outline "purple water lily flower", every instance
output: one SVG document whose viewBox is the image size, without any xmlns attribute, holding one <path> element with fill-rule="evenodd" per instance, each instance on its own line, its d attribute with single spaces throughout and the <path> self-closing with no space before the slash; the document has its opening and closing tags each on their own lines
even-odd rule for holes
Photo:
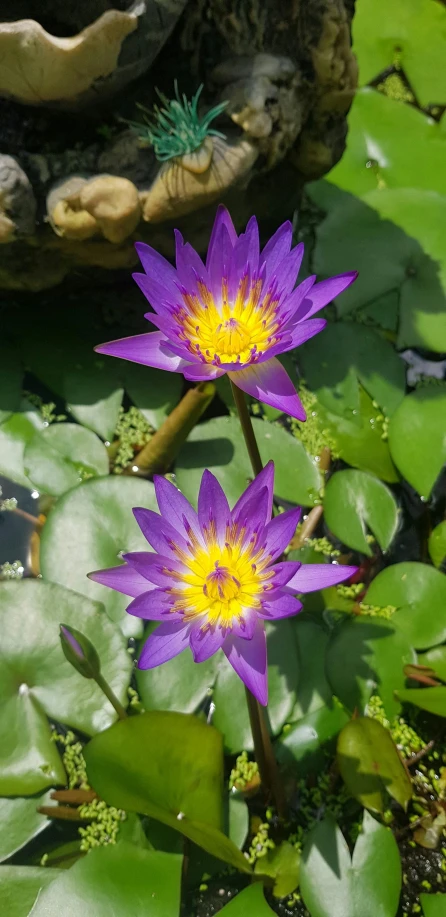
<svg viewBox="0 0 446 917">
<path fill-rule="evenodd" d="M 161 622 L 144 644 L 138 663 L 140 669 L 150 669 L 168 661 L 189 646 L 196 662 L 203 662 L 221 648 L 235 671 L 261 704 L 266 705 L 268 693 L 266 640 L 264 622 L 294 615 L 303 607 L 294 594 L 309 592 L 339 583 L 347 579 L 356 571 L 357 567 L 336 565 L 307 565 L 279 560 L 295 531 L 301 512 L 299 507 L 272 518 L 274 464 L 270 462 L 245 491 L 231 511 L 226 497 L 216 478 L 208 470 L 204 471 L 199 492 L 197 513 L 177 488 L 163 477 L 154 476 L 155 489 L 161 515 L 144 508 L 134 509 L 134 514 L 145 537 L 156 553 L 140 552 L 125 554 L 123 565 L 90 574 L 90 578 L 134 598 L 126 611 L 144 619 Z"/>
<path fill-rule="evenodd" d="M 145 316 L 159 331 L 116 340 L 96 347 L 96 351 L 165 370 L 183 373 L 186 379 L 194 381 L 213 380 L 225 374 L 244 392 L 300 420 L 305 420 L 305 412 L 292 382 L 276 356 L 305 342 L 325 327 L 325 320 L 311 317 L 350 285 L 358 275 L 352 271 L 315 284 L 315 276 L 309 277 L 294 289 L 304 250 L 303 243 L 292 249 L 292 224 L 288 221 L 280 227 L 260 253 L 258 225 L 255 217 L 251 218 L 244 233 L 237 235 L 228 211 L 220 205 L 214 223 L 205 264 L 190 244 L 185 244 L 180 233 L 176 230 L 176 269 L 151 247 L 140 242 L 135 245 L 146 273 L 134 273 L 134 278 L 154 309 Z"/>
</svg>

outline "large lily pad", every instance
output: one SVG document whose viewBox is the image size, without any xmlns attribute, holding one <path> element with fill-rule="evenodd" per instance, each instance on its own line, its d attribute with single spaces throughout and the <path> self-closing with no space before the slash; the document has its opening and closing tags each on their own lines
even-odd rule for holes
<svg viewBox="0 0 446 917">
<path fill-rule="evenodd" d="M 387 97 L 383 93 L 368 88 L 357 91 L 349 117 L 349 128 L 346 150 L 340 161 L 329 174 L 329 180 L 341 188 L 360 197 L 378 188 L 416 188 L 446 193 L 446 179 L 444 167 L 446 152 L 446 135 L 442 126 L 413 107 Z M 435 0 L 428 0 L 432 6 Z"/>
<path fill-rule="evenodd" d="M 333 691 L 352 712 L 356 709 L 363 713 L 372 694 L 379 693 L 388 717 L 392 717 L 400 711 L 400 704 L 395 698 L 393 691 L 403 689 L 405 685 L 404 666 L 416 662 L 416 654 L 407 636 L 391 622 L 381 618 L 354 617 L 346 620 L 334 631 L 327 650 L 326 672 Z"/>
<path fill-rule="evenodd" d="M 366 603 L 384 607 L 390 605 L 397 609 L 392 618 L 392 622 L 408 639 L 416 649 L 426 649 L 446 641 L 446 576 L 429 565 L 413 562 L 394 564 L 381 571 L 371 584 L 365 598 Z"/>
<path fill-rule="evenodd" d="M 24 455 L 26 447 L 37 431 L 43 430 L 43 420 L 35 410 L 29 410 L 11 414 L 0 425 L 0 473 L 18 484 L 31 490 L 33 486 L 25 472 L 24 463 Z"/>
<path fill-rule="evenodd" d="M 306 841 L 301 862 L 301 879 L 300 886 L 304 902 L 313 917 L 386 917 L 395 917 L 398 907 L 402 876 L 400 859 L 397 844 L 390 829 L 380 824 L 366 811 L 363 820 L 363 829 L 359 836 L 351 858 L 347 843 L 333 818 L 328 816 L 311 830 Z"/>
<path fill-rule="evenodd" d="M 25 472 L 29 479 L 39 491 L 51 495 L 58 496 L 80 483 L 84 478 L 107 475 L 109 471 L 109 463 L 108 454 L 101 440 L 91 431 L 77 424 L 57 423 L 35 434 L 26 446 L 23 459 Z"/>
<path fill-rule="evenodd" d="M 84 753 L 90 783 L 102 798 L 111 805 L 148 815 L 179 831 L 213 855 L 245 871 L 250 871 L 246 860 L 233 842 L 222 833 L 222 797 L 223 767 L 222 738 L 216 729 L 189 715 L 170 712 L 152 711 L 122 721 L 94 738 L 85 748 Z"/>
<path fill-rule="evenodd" d="M 142 670 L 136 669 L 136 678 L 138 690 L 145 709 L 150 710 L 171 710 L 183 713 L 191 713 L 195 712 L 212 690 L 220 664 L 225 664 L 221 654 L 215 654 L 203 663 L 198 664 L 194 662 L 190 649 L 186 650 L 166 663 L 153 669 Z"/>
<path fill-rule="evenodd" d="M 219 417 L 198 425 L 193 429 L 181 451 L 175 466 L 178 486 L 190 501 L 196 504 L 200 482 L 204 469 L 208 468 L 217 478 L 225 491 L 230 503 L 234 503 L 246 487 L 253 474 L 238 417 Z M 275 477 L 274 488 L 276 497 L 283 500 L 308 506 L 315 504 L 318 500 L 322 482 L 317 464 L 306 452 L 302 444 L 280 426 L 264 421 L 254 419 L 253 425 L 261 456 L 264 463 L 271 459 L 275 461 Z"/>
<path fill-rule="evenodd" d="M 37 811 L 38 807 L 50 804 L 50 793 L 46 792 L 37 797 L 18 797 L 12 798 L 0 797 L 0 822 L 2 826 L 0 837 L 0 862 L 6 860 L 44 830 L 51 823 L 48 818 Z M 0 871 L 0 883 L 1 881 L 1 869 Z"/>
<path fill-rule="evenodd" d="M 275 744 L 278 760 L 285 765 L 290 764 L 295 768 L 297 762 L 300 772 L 308 767 L 311 773 L 319 766 L 323 768 L 326 761 L 325 746 L 335 738 L 343 727 L 349 720 L 349 715 L 337 698 L 333 698 L 331 705 L 320 707 L 312 712 L 305 715 L 280 735 Z"/>
<path fill-rule="evenodd" d="M 420 708 L 438 716 L 446 717 L 446 686 L 440 686 L 425 688 L 409 688 L 398 691 L 398 695 L 401 701 L 405 703 L 411 703 Z"/>
<path fill-rule="evenodd" d="M 39 892 L 60 877 L 60 870 L 48 867 L 14 866 L 0 866 L 0 912 L 8 917 L 28 917 Z"/>
<path fill-rule="evenodd" d="M 0 672 L 2 703 L 0 718 L 1 743 L 4 751 L 0 773 L 0 792 L 6 795 L 34 794 L 51 785 L 65 782 L 65 774 L 56 745 L 51 739 L 48 717 L 89 734 L 106 727 L 116 719 L 115 711 L 94 682 L 83 678 L 70 666 L 63 654 L 59 638 L 59 623 L 63 622 L 80 630 L 89 638 L 99 653 L 104 676 L 121 701 L 125 703 L 127 687 L 130 681 L 131 663 L 121 632 L 107 617 L 102 606 L 64 588 L 36 580 L 0 583 L 0 614 L 2 638 L 0 653 Z"/>
<path fill-rule="evenodd" d="M 389 731 L 378 721 L 368 717 L 358 717 L 347 723 L 339 734 L 337 746 L 337 762 L 342 777 L 351 795 L 370 810 L 382 814 L 388 802 L 387 793 L 406 810 L 412 795 L 412 787 L 410 777 L 400 757 Z"/>
<path fill-rule="evenodd" d="M 359 413 L 360 405 L 360 383 L 388 415 L 392 415 L 404 397 L 405 389 L 405 374 L 404 365 L 389 342 L 372 329 L 365 326 L 344 322 L 337 322 L 328 325 L 323 334 L 315 337 L 299 348 L 298 355 L 306 382 L 325 408 L 331 412 L 346 417 L 354 422 Z"/>
<path fill-rule="evenodd" d="M 133 516 L 132 509 L 138 505 L 157 510 L 153 484 L 139 479 L 119 476 L 89 480 L 67 493 L 59 500 L 49 516 L 42 532 L 41 543 L 41 573 L 46 580 L 59 583 L 92 598 L 103 602 L 110 618 L 119 624 L 126 635 L 136 636 L 142 634 L 142 624 L 139 618 L 126 614 L 125 609 L 131 600 L 125 596 L 88 579 L 87 574 L 95 570 L 118 565 L 122 552 L 148 550 L 148 546 Z"/>
<path fill-rule="evenodd" d="M 430 0 L 394 0 L 390 6 L 385 0 L 361 0 L 353 22 L 353 34 L 354 50 L 358 56 L 361 84 L 367 83 L 395 63 L 396 58 L 412 84 L 417 97 L 423 106 L 434 103 L 446 104 L 446 80 L 444 64 L 444 49 L 446 38 L 446 13 L 441 3 Z"/>
<path fill-rule="evenodd" d="M 420 897 L 420 901 L 422 905 L 424 917 L 444 917 L 446 910 L 446 894 L 422 894 Z"/>
<path fill-rule="evenodd" d="M 123 917 L 175 917 L 179 914 L 182 857 L 177 854 L 168 854 L 152 850 L 147 850 L 122 842 L 115 846 L 111 845 L 96 848 L 78 862 L 69 870 L 65 871 L 47 888 L 39 896 L 30 916 L 35 917 L 70 917 L 74 914 L 84 917 L 109 917 L 113 913 Z"/>
<path fill-rule="evenodd" d="M 366 528 L 371 530 L 383 552 L 388 548 L 395 534 L 398 524 L 398 507 L 390 490 L 378 479 L 364 472 L 351 469 L 334 473 L 328 483 L 324 499 L 325 520 L 332 533 L 349 547 L 371 556 L 372 552 L 366 538 Z"/>
<path fill-rule="evenodd" d="M 219 912 L 226 917 L 273 917 L 274 913 L 267 903 L 264 896 L 262 884 L 257 882 L 242 891 Z"/>
<path fill-rule="evenodd" d="M 389 431 L 389 442 L 393 460 L 401 473 L 425 500 L 429 497 L 437 478 L 446 462 L 446 438 L 445 434 L 446 402 L 446 385 L 437 385 L 418 389 L 406 397 L 391 420 Z"/>
</svg>

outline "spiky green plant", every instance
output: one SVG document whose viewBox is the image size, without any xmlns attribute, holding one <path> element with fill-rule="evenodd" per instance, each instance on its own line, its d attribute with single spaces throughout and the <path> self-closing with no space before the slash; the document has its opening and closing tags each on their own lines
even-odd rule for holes
<svg viewBox="0 0 446 917">
<path fill-rule="evenodd" d="M 224 139 L 225 135 L 210 127 L 211 122 L 222 113 L 228 103 L 224 102 L 211 108 L 201 119 L 198 112 L 198 101 L 203 88 L 203 83 L 189 102 L 185 94 L 180 97 L 176 79 L 174 83 L 175 98 L 169 100 L 164 94 L 157 90 L 158 95 L 162 103 L 162 107 L 155 105 L 152 113 L 139 103 L 138 108 L 142 111 L 144 122 L 128 121 L 130 125 L 142 141 L 152 146 L 156 157 L 159 161 L 164 161 L 193 152 L 199 148 L 207 136 L 215 136 Z"/>
</svg>

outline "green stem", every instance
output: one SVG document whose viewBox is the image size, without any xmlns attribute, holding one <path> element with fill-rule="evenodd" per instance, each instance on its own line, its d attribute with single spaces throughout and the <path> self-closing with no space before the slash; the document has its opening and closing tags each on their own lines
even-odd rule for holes
<svg viewBox="0 0 446 917">
<path fill-rule="evenodd" d="M 279 817 L 285 820 L 287 813 L 286 799 L 280 779 L 276 760 L 274 754 L 264 710 L 249 689 L 245 686 L 247 703 L 254 746 L 255 757 L 259 768 L 260 777 L 264 788 L 274 801 Z M 231 387 L 251 463 L 255 476 L 262 471 L 263 466 L 244 394 L 231 380 Z"/>
<path fill-rule="evenodd" d="M 120 719 L 126 719 L 128 715 L 126 711 L 119 701 L 102 674 L 98 673 L 93 676 L 97 684 L 114 708 Z"/>
</svg>

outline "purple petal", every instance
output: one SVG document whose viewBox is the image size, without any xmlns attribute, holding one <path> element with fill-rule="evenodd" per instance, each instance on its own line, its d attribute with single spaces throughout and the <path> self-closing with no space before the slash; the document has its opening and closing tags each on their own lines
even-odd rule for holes
<svg viewBox="0 0 446 917">
<path fill-rule="evenodd" d="M 177 291 L 177 275 L 174 267 L 158 252 L 146 243 L 136 242 L 135 247 L 145 272 L 150 278 L 161 286 L 167 292 L 175 294 Z"/>
<path fill-rule="evenodd" d="M 138 661 L 138 668 L 143 669 L 149 669 L 157 666 L 169 660 L 177 655 L 189 645 L 189 635 L 190 627 L 182 622 L 167 622 L 160 624 L 150 636 L 144 645 Z"/>
<path fill-rule="evenodd" d="M 267 706 L 268 698 L 267 661 L 266 644 L 266 637 L 263 622 L 257 619 L 253 636 L 251 640 L 244 640 L 232 635 L 227 638 L 223 647 L 224 652 L 235 671 L 250 691 L 263 706 Z"/>
<path fill-rule="evenodd" d="M 190 645 L 194 660 L 197 663 L 203 662 L 212 656 L 221 648 L 225 638 L 225 633 L 220 626 L 211 626 L 204 630 L 202 628 L 202 619 L 191 625 L 190 636 Z"/>
<path fill-rule="evenodd" d="M 243 610 L 241 619 L 234 618 L 231 626 L 233 636 L 246 640 L 251 640 L 254 634 L 257 621 L 257 610 L 249 608 L 244 608 Z"/>
<path fill-rule="evenodd" d="M 93 572 L 88 574 L 88 578 L 103 585 L 113 589 L 123 594 L 134 597 L 138 596 L 143 592 L 150 591 L 156 587 L 148 582 L 146 578 L 139 573 L 132 567 L 125 563 L 118 566 Z"/>
<path fill-rule="evenodd" d="M 274 598 L 270 598 L 262 603 L 262 610 L 258 612 L 259 617 L 270 620 L 292 616 L 298 613 L 302 610 L 302 603 L 290 595 L 282 594 Z"/>
<path fill-rule="evenodd" d="M 178 561 L 171 557 L 160 555 L 155 553 L 143 552 L 133 552 L 123 555 L 124 559 L 135 569 L 150 582 L 162 587 L 167 588 L 171 587 L 176 584 L 178 579 L 176 574 L 182 574 L 186 570 L 185 566 Z"/>
<path fill-rule="evenodd" d="M 291 342 L 284 347 L 283 348 L 282 352 L 285 352 L 302 344 L 323 330 L 327 323 L 325 319 L 314 319 L 307 321 L 303 321 L 295 326 L 290 332 Z"/>
<path fill-rule="evenodd" d="M 94 349 L 97 353 L 110 355 L 145 365 L 174 372 L 181 372 L 184 362 L 181 358 L 165 349 L 166 338 L 164 334 L 159 331 L 120 339 L 96 346 Z"/>
<path fill-rule="evenodd" d="M 293 537 L 301 515 L 301 507 L 284 512 L 270 521 L 264 531 L 263 543 L 265 552 L 274 560 L 281 555 Z"/>
<path fill-rule="evenodd" d="M 291 292 L 295 285 L 302 261 L 304 252 L 304 245 L 300 242 L 278 265 L 276 271 L 276 276 L 278 281 L 279 289 L 283 296 Z"/>
<path fill-rule="evenodd" d="M 292 222 L 286 221 L 276 231 L 265 246 L 260 255 L 260 262 L 266 264 L 266 280 L 268 280 L 276 271 L 278 265 L 286 256 L 289 252 L 291 247 L 293 233 Z"/>
<path fill-rule="evenodd" d="M 229 377 L 240 389 L 261 401 L 266 403 L 300 420 L 305 420 L 306 414 L 293 384 L 286 371 L 278 360 L 274 357 L 264 363 L 254 364 L 239 371 L 228 373 Z"/>
<path fill-rule="evenodd" d="M 159 554 L 177 557 L 174 547 L 178 547 L 183 551 L 187 551 L 188 547 L 185 538 L 178 532 L 178 528 L 173 526 L 160 515 L 149 509 L 137 507 L 133 509 L 133 513 L 143 535 L 154 550 Z"/>
<path fill-rule="evenodd" d="M 222 293 L 222 279 L 228 282 L 234 244 L 238 238 L 228 212 L 223 208 L 219 208 L 212 232 L 211 239 L 208 250 L 206 265 L 208 271 L 211 291 L 215 301 L 219 303 Z"/>
<path fill-rule="evenodd" d="M 140 595 L 134 599 L 126 609 L 128 613 L 146 620 L 161 620 L 178 621 L 183 619 L 183 615 L 179 612 L 174 612 L 171 610 L 175 600 L 162 589 L 157 588 Z"/>
<path fill-rule="evenodd" d="M 191 536 L 191 531 L 204 548 L 204 544 L 202 536 L 197 514 L 189 502 L 179 490 L 170 482 L 163 477 L 155 474 L 153 479 L 157 501 L 161 515 L 167 521 L 176 529 L 180 528 L 181 534 L 185 535 L 189 541 Z"/>
<path fill-rule="evenodd" d="M 306 299 L 315 282 L 316 275 L 311 275 L 295 288 L 291 294 L 283 298 L 278 308 L 278 314 L 280 315 L 288 311 L 291 317 L 300 318 L 300 309 L 301 305 Z M 304 306 L 302 306 L 302 315 L 305 316 L 310 303 L 308 303 Z"/>
<path fill-rule="evenodd" d="M 208 270 L 215 253 L 218 254 L 218 245 L 216 245 L 217 239 L 220 241 L 221 231 L 221 227 L 224 227 L 232 249 L 237 240 L 237 234 L 229 213 L 225 206 L 220 204 L 217 209 L 216 215 L 209 242 L 207 255 L 206 266 Z"/>
<path fill-rule="evenodd" d="M 238 514 L 237 524 L 241 530 L 244 530 L 243 539 L 241 546 L 244 550 L 251 541 L 253 549 L 262 542 L 261 538 L 265 525 L 265 506 L 268 502 L 268 491 L 265 486 L 245 504 L 242 512 Z"/>
<path fill-rule="evenodd" d="M 308 318 L 332 301 L 354 282 L 358 275 L 358 272 L 354 271 L 341 274 L 315 284 L 307 295 L 307 297 L 311 302 L 311 308 L 305 313 L 305 318 Z"/>
<path fill-rule="evenodd" d="M 182 371 L 185 378 L 190 381 L 199 381 L 216 379 L 224 375 L 225 371 L 212 364 L 201 363 L 193 364 L 191 363 L 189 366 L 185 367 Z"/>
<path fill-rule="evenodd" d="M 230 523 L 231 515 L 227 499 L 221 486 L 215 477 L 207 468 L 203 473 L 198 498 L 198 517 L 203 534 L 208 537 L 211 542 L 217 540 L 221 547 L 225 545 L 227 527 Z"/>
<path fill-rule="evenodd" d="M 351 566 L 338 564 L 303 564 L 295 575 L 288 583 L 286 587 L 286 592 L 301 593 L 305 593 L 320 590 L 340 583 L 350 578 L 359 569 L 355 566 Z"/>
<path fill-rule="evenodd" d="M 267 582 L 272 584 L 275 589 L 279 587 L 281 588 L 287 584 L 296 574 L 300 567 L 302 566 L 300 562 L 284 561 L 268 568 L 270 572 L 273 571 L 274 575 L 273 579 Z"/>
<path fill-rule="evenodd" d="M 160 311 L 162 313 L 171 312 L 174 306 L 181 298 L 177 285 L 171 286 L 161 282 L 151 275 L 136 272 L 131 275 L 133 279 L 139 287 L 145 297 L 156 312 Z"/>
<path fill-rule="evenodd" d="M 269 461 L 263 469 L 249 485 L 244 492 L 235 505 L 232 511 L 232 518 L 234 522 L 238 522 L 245 507 L 253 498 L 257 498 L 260 491 L 266 487 L 267 491 L 267 498 L 262 504 L 264 511 L 264 524 L 270 520 L 272 511 L 273 497 L 274 473 L 274 465 L 273 461 Z"/>
</svg>

